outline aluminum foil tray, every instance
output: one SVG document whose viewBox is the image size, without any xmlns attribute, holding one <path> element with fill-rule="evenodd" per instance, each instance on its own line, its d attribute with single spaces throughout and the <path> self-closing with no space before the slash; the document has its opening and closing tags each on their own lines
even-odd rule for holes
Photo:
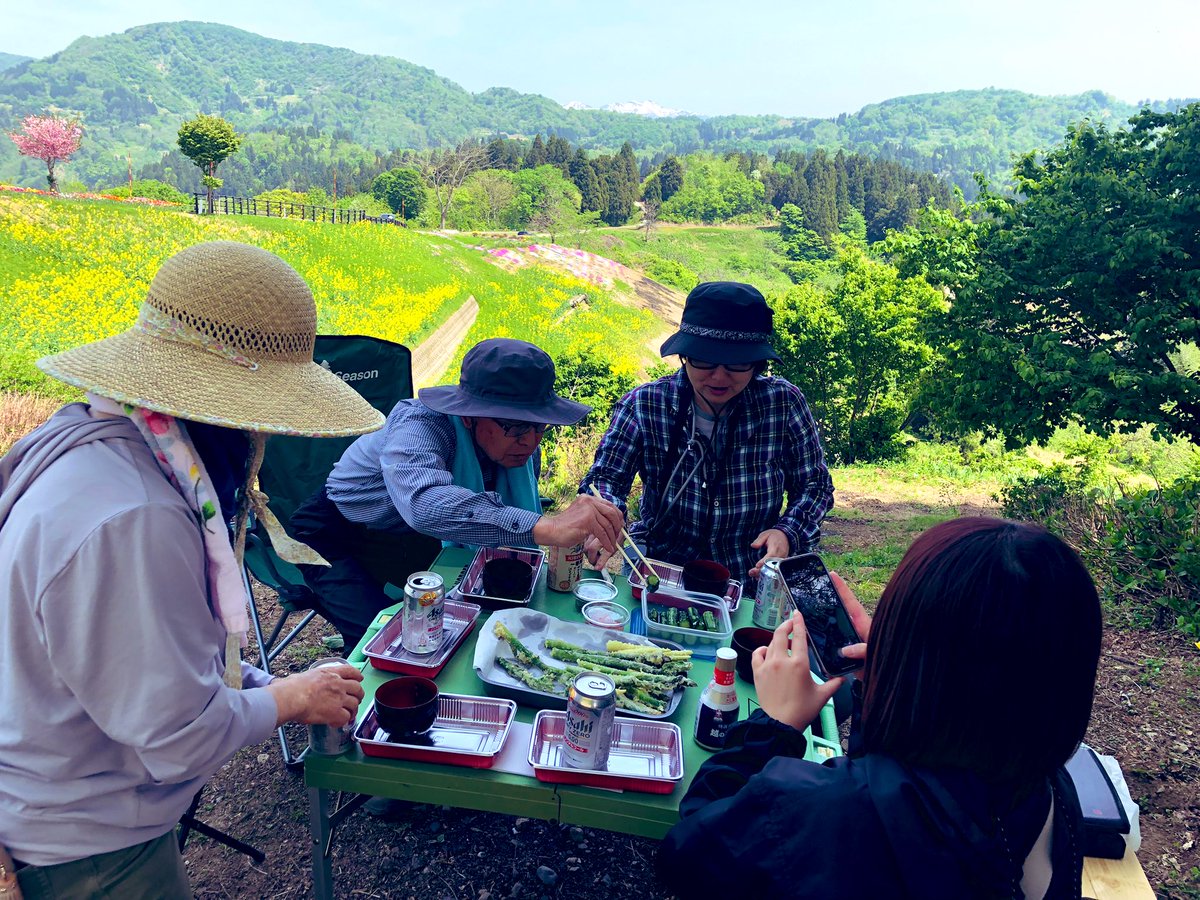
<svg viewBox="0 0 1200 900">
<path fill-rule="evenodd" d="M 428 733 L 392 742 L 390 735 L 379 726 L 373 704 L 356 728 L 353 735 L 365 755 L 478 768 L 490 768 L 503 747 L 516 711 L 516 704 L 509 700 L 466 695 L 440 694 L 438 716 Z"/>
<path fill-rule="evenodd" d="M 671 793 L 685 774 L 680 728 L 672 723 L 620 717 L 615 717 L 608 765 L 605 771 L 575 769 L 563 765 L 562 754 L 565 712 L 545 710 L 537 714 L 533 726 L 528 759 L 537 779 L 548 782 L 585 785 L 604 788 L 663 794 Z"/>
<path fill-rule="evenodd" d="M 649 562 L 660 581 L 660 587 L 675 588 L 683 591 L 682 567 L 650 558 Z M 630 574 L 628 579 L 633 597 L 640 600 L 644 589 L 647 570 L 646 563 L 638 559 L 638 565 Z M 740 581 L 731 578 L 723 598 L 731 614 L 737 609 L 742 599 L 743 587 Z"/>
<path fill-rule="evenodd" d="M 402 631 L 402 612 L 396 612 L 365 646 L 363 652 L 374 668 L 403 674 L 420 675 L 432 678 L 436 676 L 471 631 L 481 612 L 481 607 L 477 604 L 446 599 L 444 610 L 444 632 L 442 646 L 432 653 L 423 655 L 414 654 L 404 649 L 401 643 Z"/>
<path fill-rule="evenodd" d="M 562 668 L 566 663 L 553 659 L 543 645 L 546 638 L 554 638 L 592 650 L 603 651 L 608 640 L 681 649 L 680 645 L 667 641 L 654 640 L 614 629 L 606 629 L 576 621 L 564 621 L 532 609 L 507 609 L 494 612 L 481 626 L 475 645 L 473 667 L 487 694 L 514 700 L 523 705 L 543 709 L 552 708 L 565 710 L 567 702 L 566 693 L 558 694 L 534 689 L 505 672 L 496 661 L 498 656 L 511 657 L 509 646 L 494 635 L 495 622 L 502 623 L 532 652 L 542 660 L 547 668 Z M 682 700 L 684 687 L 674 691 L 663 713 L 655 714 L 621 710 L 622 715 L 651 719 L 664 719 L 673 715 Z"/>
<path fill-rule="evenodd" d="M 458 581 L 447 594 L 448 599 L 467 600 L 489 610 L 527 607 L 535 592 L 545 563 L 545 553 L 540 550 L 507 547 L 491 548 L 484 547 L 477 550 L 472 560 L 464 569 Z M 531 565 L 534 571 L 529 592 L 519 601 L 506 598 L 489 596 L 483 590 L 483 568 L 486 562 L 498 558 L 517 558 Z"/>
</svg>

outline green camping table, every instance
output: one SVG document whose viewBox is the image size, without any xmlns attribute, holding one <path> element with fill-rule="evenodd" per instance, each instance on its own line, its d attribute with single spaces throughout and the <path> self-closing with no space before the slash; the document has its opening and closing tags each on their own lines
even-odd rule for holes
<svg viewBox="0 0 1200 900">
<path fill-rule="evenodd" d="M 545 819 L 660 839 L 677 820 L 679 802 L 696 771 L 711 754 L 693 742 L 691 731 L 701 690 L 689 688 L 671 719 L 683 732 L 685 773 L 681 784 L 668 795 L 600 790 L 591 787 L 543 783 L 531 777 L 490 770 L 365 756 L 357 746 L 339 757 L 306 756 L 304 762 L 305 782 L 309 790 L 314 895 L 321 900 L 332 898 L 330 849 L 333 829 L 370 795 Z M 476 638 L 490 615 L 485 609 L 473 630 L 435 679 L 443 692 L 474 695 L 484 694 L 484 686 L 472 668 Z M 571 595 L 546 590 L 544 576 L 537 587 L 530 607 L 564 620 L 581 620 Z M 376 629 L 368 632 L 349 660 L 363 670 L 365 697 L 359 713 L 365 713 L 376 688 L 394 675 L 370 667 L 361 651 Z M 438 556 L 433 568 L 452 586 L 472 557 L 471 551 L 449 547 Z M 712 677 L 713 661 L 696 659 L 691 677 L 702 686 Z M 751 624 L 753 598 L 744 598 L 733 618 L 734 628 Z M 632 609 L 634 604 L 627 581 L 617 576 L 618 600 Z M 825 734 L 836 733 L 831 703 L 822 713 Z M 516 720 L 532 723 L 537 708 L 518 705 Z M 737 686 L 741 700 L 757 699 L 753 687 L 739 680 Z M 364 795 L 335 806 L 334 795 L 340 791 Z M 397 613 L 399 604 L 381 614 Z"/>
</svg>

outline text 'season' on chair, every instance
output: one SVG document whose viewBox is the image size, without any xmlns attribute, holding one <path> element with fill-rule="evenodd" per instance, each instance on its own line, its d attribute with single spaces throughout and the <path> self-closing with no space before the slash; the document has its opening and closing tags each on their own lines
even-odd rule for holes
<svg viewBox="0 0 1200 900">
<path fill-rule="evenodd" d="M 278 555 L 262 522 L 256 522 L 246 535 L 245 564 L 253 578 L 276 591 L 282 614 L 267 632 L 258 605 L 251 594 L 252 623 L 260 650 L 260 666 L 268 672 L 277 657 L 317 615 L 318 598 L 306 584 L 299 569 Z M 337 374 L 386 416 L 398 401 L 413 397 L 411 351 L 403 345 L 367 336 L 318 336 L 314 348 L 314 361 Z M 309 438 L 275 435 L 268 441 L 259 475 L 259 487 L 269 498 L 269 507 L 284 529 L 296 508 L 321 487 L 338 459 L 354 438 Z M 292 752 L 283 726 L 278 731 L 285 764 L 292 767 L 300 762 L 300 757 Z M 300 619 L 285 635 L 283 630 L 294 615 Z"/>
</svg>

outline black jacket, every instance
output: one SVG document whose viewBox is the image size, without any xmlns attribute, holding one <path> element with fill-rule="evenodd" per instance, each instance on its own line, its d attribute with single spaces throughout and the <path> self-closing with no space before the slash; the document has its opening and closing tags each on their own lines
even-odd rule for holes
<svg viewBox="0 0 1200 900">
<path fill-rule="evenodd" d="M 802 759 L 806 744 L 803 734 L 758 712 L 729 731 L 726 748 L 704 763 L 680 805 L 681 821 L 666 835 L 658 855 L 659 878 L 681 898 L 799 897 L 876 900 L 956 900 L 1024 898 L 1019 888 L 1023 862 L 1044 824 L 1051 794 L 1055 803 L 1052 855 L 1053 878 L 1045 900 L 1077 900 L 1081 895 L 1082 858 L 1078 799 L 1064 771 L 1011 810 L 1012 798 L 964 770 L 934 771 L 905 765 L 881 755 L 834 759 L 822 766 Z"/>
</svg>

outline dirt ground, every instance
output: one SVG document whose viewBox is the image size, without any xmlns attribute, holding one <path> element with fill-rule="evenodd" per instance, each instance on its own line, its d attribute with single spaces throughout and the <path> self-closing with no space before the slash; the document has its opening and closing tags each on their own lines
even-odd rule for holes
<svg viewBox="0 0 1200 900">
<path fill-rule="evenodd" d="M 333 856 L 335 895 L 340 898 L 397 898 L 477 900 L 492 898 L 644 898 L 658 900 L 668 896 L 652 874 L 656 841 L 528 819 L 439 807 L 407 805 L 385 820 L 360 811 L 349 818 L 336 834 Z M 1195 844 L 1200 827 L 1200 653 L 1187 639 L 1169 633 L 1107 630 L 1088 742 L 1098 751 L 1119 759 L 1134 799 L 1140 804 L 1142 845 L 1139 856 L 1159 899 L 1200 898 L 1200 851 Z M 214 778 L 202 797 L 201 819 L 261 848 L 268 858 L 260 865 L 198 834 L 190 838 L 184 855 L 197 897 L 294 898 L 311 896 L 307 798 L 301 775 L 285 770 L 274 741 L 244 750 Z M 840 507 L 859 510 L 857 518 L 828 520 L 827 531 L 846 545 L 868 547 L 877 541 L 889 518 L 936 512 L 936 508 L 893 504 L 839 494 Z M 1030 702 L 1037 702 L 1037 683 L 1053 672 L 1014 660 L 1013 678 L 1029 686 Z M 323 650 L 316 639 L 317 630 L 289 655 L 289 665 L 298 671 Z M 969 505 L 958 511 L 977 513 L 979 508 Z"/>
</svg>

